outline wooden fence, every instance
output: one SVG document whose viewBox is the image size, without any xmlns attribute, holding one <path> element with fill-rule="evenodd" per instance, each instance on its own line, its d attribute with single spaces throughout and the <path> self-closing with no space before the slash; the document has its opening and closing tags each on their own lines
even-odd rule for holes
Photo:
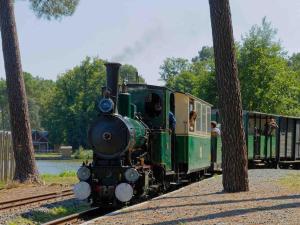
<svg viewBox="0 0 300 225">
<path fill-rule="evenodd" d="M 13 152 L 12 144 L 12 140 L 11 133 L 7 131 L 0 131 L 0 181 L 4 181 L 5 182 L 12 179 L 14 174 L 15 166 L 15 162 Z"/>
</svg>

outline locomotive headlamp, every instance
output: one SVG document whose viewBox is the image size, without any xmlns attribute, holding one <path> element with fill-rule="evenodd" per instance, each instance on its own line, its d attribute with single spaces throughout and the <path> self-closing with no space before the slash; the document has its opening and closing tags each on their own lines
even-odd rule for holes
<svg viewBox="0 0 300 225">
<path fill-rule="evenodd" d="M 139 178 L 139 174 L 137 170 L 133 168 L 130 168 L 126 170 L 124 175 L 125 175 L 126 180 L 129 182 L 136 182 Z"/>
<path fill-rule="evenodd" d="M 73 191 L 76 198 L 80 200 L 84 200 L 88 198 L 90 196 L 91 192 L 91 188 L 89 184 L 86 182 L 82 181 L 80 182 L 75 185 L 74 186 Z"/>
<path fill-rule="evenodd" d="M 77 172 L 77 176 L 80 181 L 84 181 L 88 179 L 89 179 L 89 178 L 91 174 L 90 169 L 84 166 L 83 166 L 79 168 Z"/>
<path fill-rule="evenodd" d="M 113 110 L 114 104 L 114 102 L 109 98 L 105 98 L 101 99 L 98 105 L 98 109 L 99 108 L 101 112 L 106 113 L 107 113 Z"/>
<path fill-rule="evenodd" d="M 119 184 L 118 184 L 115 190 L 115 195 L 118 200 L 122 202 L 128 202 L 133 196 L 133 189 L 131 185 L 127 183 L 121 183 Z"/>
</svg>

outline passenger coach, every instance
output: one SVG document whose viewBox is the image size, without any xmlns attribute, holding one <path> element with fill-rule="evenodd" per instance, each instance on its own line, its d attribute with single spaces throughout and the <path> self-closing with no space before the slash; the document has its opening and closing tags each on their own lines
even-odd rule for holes
<svg viewBox="0 0 300 225">
<path fill-rule="evenodd" d="M 248 158 L 250 166 L 259 165 L 268 165 L 272 167 L 277 167 L 278 165 L 282 168 L 295 167 L 299 167 L 300 161 L 300 117 L 293 117 L 249 111 L 243 111 L 243 120 L 245 132 Z M 212 159 L 215 165 L 219 168 L 221 163 L 221 139 L 212 138 Z M 213 110 L 212 116 L 212 120 L 216 120 L 219 124 L 220 120 L 219 110 Z M 270 123 L 274 126 L 270 128 Z"/>
</svg>

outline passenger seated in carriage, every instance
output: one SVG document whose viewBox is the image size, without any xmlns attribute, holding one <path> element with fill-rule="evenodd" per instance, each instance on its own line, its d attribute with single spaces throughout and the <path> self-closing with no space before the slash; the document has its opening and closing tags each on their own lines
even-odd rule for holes
<svg viewBox="0 0 300 225">
<path fill-rule="evenodd" d="M 195 129 L 195 121 L 197 117 L 197 113 L 193 110 L 191 112 L 190 110 L 189 119 L 189 131 L 192 131 L 192 133 Z"/>
<path fill-rule="evenodd" d="M 264 129 L 264 134 L 265 136 L 269 136 L 273 134 L 272 133 L 278 128 L 278 126 L 274 118 L 270 117 L 272 118 L 267 118 L 266 123 Z"/>
</svg>

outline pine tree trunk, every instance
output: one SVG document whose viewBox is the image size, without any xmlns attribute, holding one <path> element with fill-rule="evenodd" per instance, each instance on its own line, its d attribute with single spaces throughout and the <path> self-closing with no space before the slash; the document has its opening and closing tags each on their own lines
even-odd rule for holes
<svg viewBox="0 0 300 225">
<path fill-rule="evenodd" d="M 36 181 L 38 180 L 38 175 L 34 155 L 28 109 L 28 105 L 26 95 L 22 71 L 21 61 L 14 13 L 14 0 L 1 0 L 0 5 L 0 21 L 2 41 L 2 45 L 4 60 L 8 93 L 8 97 L 11 123 L 11 127 L 13 142 L 14 155 L 16 163 L 16 167 L 14 179 L 21 182 Z"/>
<path fill-rule="evenodd" d="M 222 131 L 222 162 L 223 182 L 224 192 L 232 192 L 247 191 L 249 190 L 248 179 L 247 156 L 242 116 L 242 108 L 240 88 L 238 77 L 237 61 L 236 60 L 233 33 L 229 0 L 209 0 L 212 29 L 214 52 L 215 56 L 216 76 L 219 99 L 219 110 L 221 119 Z"/>
</svg>

